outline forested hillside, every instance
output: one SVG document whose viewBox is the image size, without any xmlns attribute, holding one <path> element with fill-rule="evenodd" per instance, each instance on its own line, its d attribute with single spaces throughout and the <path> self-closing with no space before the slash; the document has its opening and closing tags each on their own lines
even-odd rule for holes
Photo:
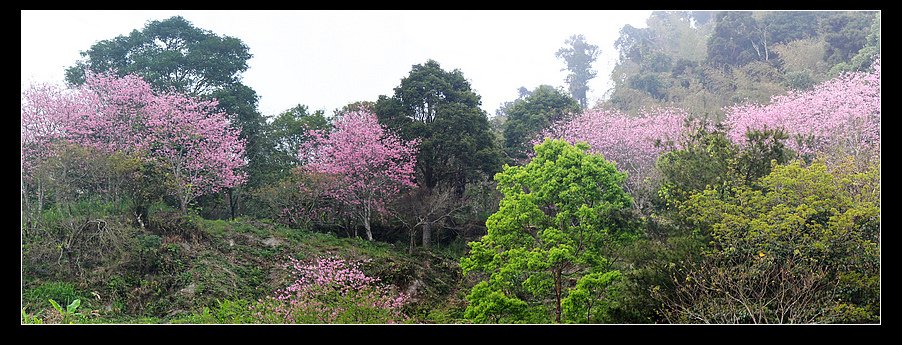
<svg viewBox="0 0 902 345">
<path fill-rule="evenodd" d="M 620 55 L 612 77 L 615 86 L 607 103 L 619 110 L 634 113 L 642 107 L 673 105 L 698 116 L 707 114 L 722 120 L 724 113 L 723 108 L 739 103 L 767 103 L 771 96 L 785 94 L 791 90 L 805 90 L 845 72 L 866 70 L 880 50 L 880 14 L 872 12 L 787 11 L 761 12 L 654 12 L 647 22 L 648 28 L 623 27 L 615 44 Z"/>
<path fill-rule="evenodd" d="M 478 88 L 461 69 L 448 69 L 432 58 L 412 66 L 407 74 L 382 76 L 399 82 L 376 98 L 360 100 L 331 111 L 299 104 L 278 114 L 261 114 L 257 92 L 242 81 L 254 48 L 239 39 L 200 28 L 181 16 L 151 21 L 127 35 L 100 38 L 66 69 L 66 84 L 36 83 L 23 90 L 21 108 L 21 323 L 249 323 L 253 324 L 414 323 L 707 323 L 881 323 L 881 13 L 872 11 L 657 11 L 647 19 L 647 27 L 623 26 L 613 52 L 605 51 L 579 33 L 562 40 L 560 51 L 549 51 L 568 73 L 558 86 L 523 87 L 491 117 L 483 108 Z M 600 54 L 617 54 L 611 88 L 603 99 L 589 100 L 587 82 L 600 76 L 592 65 Z"/>
</svg>

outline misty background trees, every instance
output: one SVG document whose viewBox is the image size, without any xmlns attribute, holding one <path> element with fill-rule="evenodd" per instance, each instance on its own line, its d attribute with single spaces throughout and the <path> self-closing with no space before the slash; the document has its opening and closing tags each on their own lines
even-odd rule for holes
<svg viewBox="0 0 902 345">
<path fill-rule="evenodd" d="M 564 60 L 566 64 L 566 70 L 570 72 L 565 79 L 572 97 L 577 100 L 582 108 L 587 108 L 588 102 L 586 94 L 588 90 L 588 81 L 596 77 L 597 71 L 591 68 L 600 53 L 597 46 L 586 42 L 585 38 L 581 35 L 573 35 L 565 41 L 567 45 L 556 52 L 556 56 Z"/>
</svg>

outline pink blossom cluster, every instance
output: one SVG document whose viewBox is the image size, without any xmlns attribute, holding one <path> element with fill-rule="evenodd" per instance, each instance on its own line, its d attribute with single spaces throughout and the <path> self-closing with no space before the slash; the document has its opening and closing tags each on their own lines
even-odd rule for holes
<svg viewBox="0 0 902 345">
<path fill-rule="evenodd" d="M 583 142 L 589 144 L 591 152 L 603 155 L 605 159 L 616 163 L 619 170 L 628 172 L 627 188 L 635 191 L 643 181 L 654 176 L 656 159 L 667 148 L 658 143 L 672 141 L 676 143 L 684 128 L 684 123 L 688 115 L 684 110 L 673 108 L 661 108 L 653 110 L 643 109 L 638 117 L 629 116 L 616 110 L 604 109 L 591 109 L 567 121 L 555 124 L 543 131 L 533 144 L 539 143 L 546 138 L 557 138 L 566 140 L 571 143 Z"/>
<path fill-rule="evenodd" d="M 290 265 L 296 276 L 296 280 L 286 288 L 276 291 L 275 296 L 262 299 L 256 308 L 256 317 L 265 320 L 264 313 L 276 313 L 282 322 L 315 321 L 321 323 L 335 323 L 341 315 L 354 312 L 352 308 L 374 308 L 388 311 L 389 320 L 379 320 L 391 323 L 401 321 L 406 318 L 401 311 L 402 307 L 409 302 L 410 297 L 402 292 L 394 295 L 389 287 L 379 284 L 380 278 L 367 276 L 360 268 L 360 264 L 366 262 L 352 262 L 333 257 L 331 258 L 321 258 L 311 262 L 302 262 L 292 258 Z M 371 320 L 357 320 L 362 322 Z"/>
<path fill-rule="evenodd" d="M 768 105 L 751 104 L 739 105 L 727 108 L 727 123 L 730 128 L 728 135 L 737 144 L 744 144 L 746 131 L 750 129 L 775 128 L 783 128 L 792 138 L 787 144 L 793 149 L 804 155 L 840 148 L 847 152 L 858 152 L 864 150 L 872 154 L 879 154 L 879 148 L 881 124 L 881 107 L 880 62 L 878 58 L 874 63 L 870 72 L 847 73 L 817 85 L 809 90 L 791 92 L 785 95 L 773 97 Z"/>
<path fill-rule="evenodd" d="M 174 186 L 170 192 L 185 203 L 198 196 L 243 183 L 247 177 L 240 170 L 245 164 L 244 141 L 239 138 L 237 129 L 231 126 L 226 114 L 216 109 L 218 102 L 200 100 L 176 94 L 160 94 L 153 92 L 150 86 L 139 77 L 132 75 L 119 78 L 111 74 L 87 74 L 86 84 L 74 89 L 63 89 L 47 85 L 34 86 L 23 93 L 22 112 L 22 157 L 23 173 L 28 180 L 35 164 L 53 154 L 51 147 L 54 142 L 71 142 L 109 152 L 138 153 L 168 171 Z"/>
</svg>

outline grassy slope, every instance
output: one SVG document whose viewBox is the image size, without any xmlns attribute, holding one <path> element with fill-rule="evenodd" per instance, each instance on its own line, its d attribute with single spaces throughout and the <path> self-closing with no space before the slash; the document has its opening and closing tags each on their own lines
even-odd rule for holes
<svg viewBox="0 0 902 345">
<path fill-rule="evenodd" d="M 462 308 L 461 280 L 456 255 L 446 252 L 416 252 L 412 256 L 406 253 L 407 248 L 359 239 L 339 238 L 332 235 L 282 227 L 265 221 L 251 220 L 204 220 L 197 217 L 187 219 L 163 214 L 145 229 L 119 225 L 120 238 L 118 255 L 109 254 L 89 267 L 82 267 L 83 273 L 76 276 L 66 273 L 66 261 L 52 262 L 31 258 L 52 252 L 53 242 L 46 239 L 26 241 L 23 247 L 23 306 L 52 322 L 57 320 L 46 299 L 55 297 L 61 301 L 82 298 L 81 312 L 90 315 L 84 322 L 148 323 L 184 322 L 187 316 L 199 313 L 204 307 L 217 308 L 222 301 L 249 301 L 255 300 L 289 284 L 291 278 L 285 266 L 289 256 L 302 260 L 330 256 L 359 260 L 370 259 L 362 268 L 365 272 L 414 295 L 414 301 L 407 310 L 416 322 L 454 323 L 459 321 Z"/>
</svg>

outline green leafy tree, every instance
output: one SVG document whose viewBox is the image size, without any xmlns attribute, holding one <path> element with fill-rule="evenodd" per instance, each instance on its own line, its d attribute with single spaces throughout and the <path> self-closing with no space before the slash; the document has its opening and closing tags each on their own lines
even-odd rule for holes
<svg viewBox="0 0 902 345">
<path fill-rule="evenodd" d="M 760 34 L 759 24 L 750 11 L 725 11 L 715 13 L 716 25 L 707 45 L 707 59 L 710 64 L 727 70 L 744 65 L 753 61 L 761 61 L 765 60 L 763 48 L 764 41 Z"/>
<path fill-rule="evenodd" d="M 730 97 L 725 94 L 733 90 L 722 90 L 718 87 L 720 83 L 702 83 L 705 74 L 706 45 L 715 25 L 710 19 L 703 21 L 695 17 L 697 13 L 682 11 L 654 11 L 646 21 L 647 28 L 636 28 L 626 24 L 620 31 L 620 36 L 615 42 L 615 47 L 619 52 L 619 59 L 612 73 L 613 88 L 608 103 L 623 111 L 632 114 L 638 114 L 640 109 L 654 107 L 676 105 L 694 114 L 716 113 Z M 711 12 L 703 12 L 703 16 L 712 17 Z"/>
<path fill-rule="evenodd" d="M 648 26 L 649 40 L 654 43 L 654 49 L 664 53 L 675 61 L 681 59 L 699 62 L 704 60 L 706 51 L 705 52 L 706 37 L 712 30 L 714 26 L 697 22 L 693 25 L 692 20 L 693 16 L 691 12 L 683 11 L 653 11 L 646 22 Z"/>
<path fill-rule="evenodd" d="M 450 185 L 462 192 L 466 182 L 473 180 L 481 174 L 493 174 L 500 166 L 500 158 L 485 112 L 479 108 L 481 103 L 480 98 L 472 89 L 460 70 L 446 71 L 435 60 L 429 60 L 424 64 L 414 65 L 409 75 L 401 80 L 401 84 L 394 90 L 394 97 L 381 96 L 374 107 L 380 122 L 401 133 L 405 140 L 420 138 L 420 153 L 417 160 L 417 183 L 430 189 L 440 184 Z"/>
<path fill-rule="evenodd" d="M 498 211 L 489 217 L 486 223 L 489 232 L 481 240 L 469 243 L 470 253 L 461 259 L 462 272 L 483 272 L 487 278 L 474 286 L 467 298 L 466 317 L 479 322 L 536 322 L 535 315 L 545 310 L 542 320 L 562 322 L 564 300 L 578 316 L 574 321 L 582 321 L 582 308 L 587 308 L 591 321 L 598 311 L 586 302 L 589 294 L 597 296 L 596 290 L 612 278 L 603 274 L 610 271 L 611 261 L 604 257 L 616 242 L 630 238 L 635 234 L 629 213 L 632 201 L 622 188 L 625 175 L 600 155 L 589 154 L 587 144 L 570 145 L 567 141 L 547 139 L 544 143 L 535 146 L 536 157 L 524 166 L 507 166 L 494 177 L 503 195 Z M 582 281 L 577 295 L 569 296 L 576 280 Z"/>
<path fill-rule="evenodd" d="M 818 13 L 813 11 L 770 11 L 762 13 L 760 21 L 765 28 L 766 37 L 768 44 L 778 44 L 813 37 L 817 35 L 818 21 Z"/>
<path fill-rule="evenodd" d="M 643 56 L 650 51 L 652 43 L 648 29 L 644 29 L 636 28 L 629 24 L 620 29 L 620 35 L 615 42 L 615 47 L 619 53 L 619 58 L 621 62 L 632 61 L 637 63 L 641 61 Z"/>
<path fill-rule="evenodd" d="M 870 67 L 872 63 L 880 54 L 880 40 L 881 22 L 879 11 L 874 17 L 867 36 L 865 45 L 847 62 L 838 63 L 831 68 L 830 75 L 837 75 L 842 72 L 863 71 Z"/>
<path fill-rule="evenodd" d="M 751 185 L 760 178 L 769 174 L 774 164 L 785 164 L 795 157 L 796 153 L 786 146 L 786 141 L 789 140 L 789 135 L 780 128 L 775 129 L 766 127 L 761 130 L 753 130 L 747 131 L 745 145 L 742 147 L 736 162 L 736 172 L 741 180 L 746 185 Z"/>
<path fill-rule="evenodd" d="M 745 142 L 733 144 L 726 136 L 722 128 L 695 121 L 685 133 L 678 147 L 660 156 L 657 165 L 662 174 L 662 184 L 659 190 L 657 210 L 646 218 L 644 236 L 624 249 L 623 256 L 633 269 L 625 272 L 614 296 L 617 302 L 609 306 L 607 312 L 621 322 L 638 323 L 650 322 L 657 323 L 676 321 L 661 312 L 661 305 L 673 300 L 683 292 L 673 277 L 684 277 L 685 272 L 705 261 L 704 253 L 709 249 L 708 244 L 713 240 L 708 232 L 701 231 L 682 214 L 679 207 L 693 195 L 709 188 L 718 197 L 729 198 L 732 188 L 740 185 L 752 187 L 757 186 L 759 178 L 770 173 L 774 163 L 784 164 L 795 155 L 785 145 L 787 138 L 780 130 L 768 129 L 747 133 Z"/>
<path fill-rule="evenodd" d="M 548 85 L 541 85 L 526 96 L 515 101 L 506 109 L 506 120 L 503 126 L 504 148 L 508 156 L 515 160 L 524 159 L 531 148 L 528 144 L 538 132 L 552 124 L 580 111 L 580 106 L 574 99 L 565 93 Z"/>
<path fill-rule="evenodd" d="M 824 60 L 833 65 L 849 61 L 855 55 L 867 44 L 867 36 L 870 34 L 873 21 L 876 12 L 864 11 L 846 11 L 842 12 L 826 12 L 824 16 L 820 22 L 822 34 L 827 44 L 827 49 L 825 53 Z"/>
<path fill-rule="evenodd" d="M 500 169 L 502 155 L 488 121 L 487 114 L 480 107 L 480 96 L 475 93 L 460 70 L 446 71 L 435 60 L 429 60 L 425 63 L 413 66 L 408 76 L 403 78 L 391 97 L 381 95 L 373 107 L 381 123 L 397 133 L 405 140 L 418 139 L 420 150 L 417 157 L 416 170 L 416 184 L 431 191 L 439 186 L 453 189 L 456 198 L 463 198 L 468 184 L 480 181 Z M 423 228 L 423 247 L 428 247 L 431 233 L 429 228 Z"/>
<path fill-rule="evenodd" d="M 369 101 L 356 101 L 346 105 L 341 108 L 334 111 L 332 116 L 338 116 L 351 112 L 363 111 L 374 112 L 375 102 Z"/>
<path fill-rule="evenodd" d="M 94 44 L 89 50 L 81 52 L 82 60 L 66 70 L 66 81 L 72 84 L 84 84 L 84 71 L 103 72 L 113 69 L 119 76 L 136 73 L 158 90 L 171 90 L 193 96 L 208 95 L 214 91 L 236 84 L 240 81 L 240 74 L 248 68 L 247 61 L 252 57 L 246 45 L 239 39 L 227 36 L 220 36 L 208 31 L 194 26 L 180 15 L 161 21 L 154 20 L 147 23 L 142 31 L 134 30 L 127 36 L 118 36 L 113 39 L 100 41 Z"/>
<path fill-rule="evenodd" d="M 676 60 L 703 61 L 705 57 L 705 51 L 706 37 L 714 26 L 708 24 L 710 20 L 703 22 L 699 21 L 692 12 L 680 11 L 653 11 L 646 21 L 648 28 L 636 28 L 628 24 L 621 29 L 619 38 L 615 42 L 615 47 L 619 52 L 621 62 L 630 61 L 641 64 L 649 54 L 658 53 Z M 705 12 L 709 18 L 713 15 L 709 12 Z M 695 25 L 691 24 L 695 19 Z"/>
<path fill-rule="evenodd" d="M 656 164 L 662 175 L 662 184 L 659 194 L 665 203 L 670 203 L 676 200 L 684 200 L 694 193 L 705 189 L 710 186 L 721 190 L 733 184 L 731 170 L 734 163 L 737 149 L 727 137 L 724 129 L 717 126 L 711 126 L 703 122 L 687 123 L 689 127 L 678 147 L 658 157 Z"/>
<path fill-rule="evenodd" d="M 273 155 L 279 177 L 285 177 L 290 172 L 291 168 L 300 164 L 297 157 L 301 144 L 311 139 L 308 131 L 313 130 L 319 131 L 328 130 L 330 126 L 329 121 L 325 116 L 325 112 L 321 110 L 310 112 L 307 106 L 300 104 L 286 110 L 273 118 L 272 122 L 268 124 L 267 131 L 268 139 L 274 144 L 274 151 Z"/>
<path fill-rule="evenodd" d="M 308 131 L 330 132 L 331 125 L 323 110 L 310 111 L 306 105 L 299 104 L 274 116 L 263 127 L 263 140 L 267 154 L 261 156 L 262 165 L 266 167 L 257 177 L 258 181 L 256 187 L 251 190 L 245 210 L 245 214 L 272 219 L 293 227 L 304 228 L 315 227 L 323 229 L 335 225 L 338 213 L 326 212 L 321 211 L 338 207 L 334 201 L 325 196 L 326 188 L 330 182 L 329 177 L 297 169 L 300 164 L 298 153 L 302 145 L 313 138 Z"/>
<path fill-rule="evenodd" d="M 567 66 L 564 70 L 568 70 L 570 72 L 565 79 L 571 94 L 579 103 L 582 108 L 587 108 L 587 93 L 589 89 L 588 82 L 597 75 L 597 71 L 593 70 L 591 65 L 594 63 L 600 51 L 596 45 L 590 44 L 586 41 L 584 35 L 574 35 L 566 40 L 567 46 L 563 47 L 556 52 L 556 57 L 564 60 Z"/>
<path fill-rule="evenodd" d="M 624 261 L 629 263 L 630 270 L 623 270 L 619 282 L 614 282 L 603 292 L 607 294 L 607 300 L 598 307 L 617 323 L 664 323 L 668 321 L 661 313 L 662 307 L 666 298 L 675 295 L 677 289 L 672 278 L 688 265 L 700 261 L 710 239 L 695 231 L 673 226 L 670 219 L 661 214 L 653 214 L 646 218 L 643 236 L 619 251 Z"/>
<path fill-rule="evenodd" d="M 662 174 L 662 185 L 658 194 L 670 207 L 675 202 L 687 200 L 691 195 L 709 188 L 725 193 L 733 186 L 742 185 L 752 186 L 761 177 L 770 174 L 773 164 L 785 164 L 797 155 L 785 145 L 789 137 L 782 129 L 765 128 L 761 130 L 752 130 L 747 132 L 745 142 L 738 145 L 731 142 L 722 126 L 709 124 L 704 121 L 694 121 L 687 124 L 688 129 L 679 143 L 679 148 L 675 148 L 659 157 L 656 165 Z"/>
<path fill-rule="evenodd" d="M 734 188 L 725 196 L 711 188 L 694 195 L 680 207 L 682 216 L 695 224 L 699 230 L 712 236 L 712 247 L 705 260 L 690 267 L 674 278 L 680 292 L 666 303 L 670 321 L 728 323 L 802 323 L 823 322 L 858 323 L 879 321 L 879 267 L 880 191 L 879 164 L 863 172 L 855 172 L 850 166 L 831 169 L 818 161 L 805 168 L 797 161 L 784 166 L 777 166 L 754 187 L 742 185 Z"/>
<path fill-rule="evenodd" d="M 261 156 L 268 154 L 269 144 L 264 137 L 266 119 L 257 111 L 259 97 L 253 89 L 241 83 L 235 83 L 213 91 L 209 94 L 208 98 L 214 98 L 218 100 L 218 107 L 229 115 L 231 121 L 240 126 L 241 132 L 238 136 L 246 141 L 246 154 L 252 158 L 252 165 L 248 167 L 250 175 L 256 176 L 260 173 L 254 170 L 263 168 Z M 249 185 L 253 186 L 254 181 L 249 181 Z"/>
</svg>

